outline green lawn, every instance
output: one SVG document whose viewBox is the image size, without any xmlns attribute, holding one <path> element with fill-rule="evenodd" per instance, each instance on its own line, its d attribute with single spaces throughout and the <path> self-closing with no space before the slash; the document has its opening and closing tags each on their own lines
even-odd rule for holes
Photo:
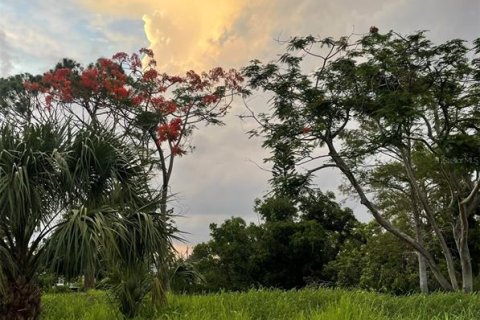
<svg viewBox="0 0 480 320">
<path fill-rule="evenodd" d="M 396 297 L 367 292 L 324 289 L 307 289 L 299 291 L 252 291 L 244 293 L 225 293 L 209 295 L 169 296 L 169 306 L 156 315 L 146 305 L 137 319 L 223 319 L 227 320 L 248 319 L 330 319 L 336 320 L 349 319 L 355 320 L 400 319 L 480 319 L 480 295 L 465 295 L 460 293 L 450 294 L 433 294 L 428 296 L 416 295 L 401 297 Z M 108 302 L 109 298 L 104 292 L 92 291 L 88 293 L 48 294 L 43 296 L 43 320 L 91 319 L 100 320 L 122 319 L 115 310 Z"/>
</svg>

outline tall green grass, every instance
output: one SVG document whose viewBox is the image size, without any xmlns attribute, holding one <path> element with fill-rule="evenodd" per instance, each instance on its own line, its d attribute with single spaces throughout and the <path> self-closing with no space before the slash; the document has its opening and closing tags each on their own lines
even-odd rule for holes
<svg viewBox="0 0 480 320">
<path fill-rule="evenodd" d="M 449 320 L 480 319 L 480 295 L 449 294 L 439 293 L 426 296 L 416 295 L 397 297 L 369 292 L 325 289 L 305 289 L 297 291 L 281 291 L 275 290 L 253 291 L 242 293 L 223 293 L 207 295 L 173 295 L 169 297 L 169 305 L 156 315 L 145 302 L 138 319 L 187 319 L 191 320 L 216 319 L 222 320 L 269 319 L 302 320 L 306 319 L 323 320 L 357 320 L 424 319 Z M 43 320 L 93 319 L 98 320 L 122 319 L 117 310 L 111 305 L 107 293 L 96 291 L 86 293 L 68 294 L 48 294 L 43 297 Z"/>
</svg>

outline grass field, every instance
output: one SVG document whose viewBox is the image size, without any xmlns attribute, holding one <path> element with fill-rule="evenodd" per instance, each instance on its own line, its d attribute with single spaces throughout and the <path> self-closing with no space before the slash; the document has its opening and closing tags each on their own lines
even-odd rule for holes
<svg viewBox="0 0 480 320">
<path fill-rule="evenodd" d="M 358 320 L 423 319 L 480 319 L 480 295 L 465 295 L 460 293 L 450 294 L 414 295 L 402 297 L 396 297 L 368 292 L 324 289 L 306 289 L 298 291 L 252 291 L 244 293 L 224 293 L 208 295 L 169 296 L 169 304 L 161 313 L 155 314 L 145 305 L 141 314 L 137 319 L 223 319 L 227 320 L 254 319 L 325 319 L 340 320 L 345 319 Z M 109 298 L 104 292 L 96 291 L 86 293 L 48 294 L 43 296 L 43 320 L 91 319 L 99 320 L 122 319 L 109 302 Z"/>
</svg>

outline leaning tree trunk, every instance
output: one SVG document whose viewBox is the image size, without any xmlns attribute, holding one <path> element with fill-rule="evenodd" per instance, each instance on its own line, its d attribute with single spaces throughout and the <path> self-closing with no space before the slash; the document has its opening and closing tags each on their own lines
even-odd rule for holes
<svg viewBox="0 0 480 320">
<path fill-rule="evenodd" d="M 418 262 L 419 278 L 419 282 L 420 290 L 423 294 L 427 294 L 429 290 L 428 288 L 428 284 L 427 265 L 424 257 L 417 251 Z M 416 241 L 422 246 L 424 246 L 423 232 L 421 226 L 420 214 L 414 195 L 412 195 L 413 205 L 413 211 L 415 227 Z"/>
<path fill-rule="evenodd" d="M 9 282 L 7 294 L 1 302 L 0 300 L 0 320 L 35 320 L 40 318 L 40 303 L 41 293 L 38 285 L 31 281 L 26 280 L 23 276 L 19 278 Z"/>
</svg>

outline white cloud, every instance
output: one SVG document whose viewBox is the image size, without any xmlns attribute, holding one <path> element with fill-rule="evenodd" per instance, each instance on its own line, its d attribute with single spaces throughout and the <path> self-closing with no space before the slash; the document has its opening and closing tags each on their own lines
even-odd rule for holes
<svg viewBox="0 0 480 320">
<path fill-rule="evenodd" d="M 1 28 L 0 31 L 0 77 L 4 77 L 10 75 L 11 71 L 13 70 L 13 66 L 12 59 L 10 52 L 10 47 L 7 40 L 6 34 Z"/>
</svg>

